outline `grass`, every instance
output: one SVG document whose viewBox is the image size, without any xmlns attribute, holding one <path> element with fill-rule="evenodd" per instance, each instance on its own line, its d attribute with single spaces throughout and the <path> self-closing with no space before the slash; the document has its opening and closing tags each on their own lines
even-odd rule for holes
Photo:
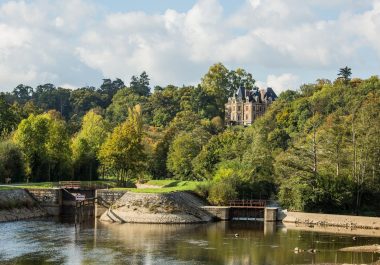
<svg viewBox="0 0 380 265">
<path fill-rule="evenodd" d="M 18 189 L 18 187 L 14 187 L 4 186 L 0 186 L 0 190 L 11 190 Z"/>
<path fill-rule="evenodd" d="M 176 186 L 177 183 L 181 181 L 175 180 L 166 179 L 162 180 L 150 180 L 144 184 L 157 186 L 164 187 L 171 187 Z"/>
<path fill-rule="evenodd" d="M 194 191 L 199 183 L 201 182 L 197 181 L 186 181 L 166 180 L 151 180 L 145 184 L 161 186 L 161 188 L 145 188 L 141 189 L 133 188 L 112 188 L 115 190 L 122 190 L 134 192 L 139 193 L 167 193 L 177 191 Z M 151 184 L 154 183 L 156 184 Z"/>
<path fill-rule="evenodd" d="M 34 182 L 32 183 L 13 183 L 9 185 L 11 186 L 5 187 L 1 187 L 0 185 L 0 188 L 8 188 L 12 189 L 16 188 L 33 189 L 47 189 L 60 187 L 58 182 Z M 117 183 L 114 181 L 98 180 L 96 181 L 81 181 L 82 186 L 83 185 L 102 185 L 110 187 L 108 188 L 113 188 L 117 187 Z"/>
<path fill-rule="evenodd" d="M 42 182 L 38 183 L 26 183 L 14 184 L 15 186 L 13 187 L 17 187 L 27 189 L 43 189 L 52 188 L 56 187 L 56 183 L 52 182 Z"/>
<path fill-rule="evenodd" d="M 190 181 L 168 180 L 150 180 L 145 184 L 150 185 L 158 186 L 161 188 L 145 188 L 141 189 L 133 188 L 126 188 L 118 187 L 116 181 L 99 180 L 97 181 L 81 181 L 82 184 L 87 185 L 94 184 L 98 184 L 107 186 L 111 189 L 116 190 L 122 190 L 134 192 L 139 193 L 167 193 L 177 191 L 194 191 L 199 183 L 202 183 L 199 181 Z M 13 186 L 0 186 L 0 190 L 8 190 L 20 188 L 29 189 L 45 189 L 58 187 L 58 182 L 41 182 L 39 183 L 25 183 L 13 184 Z"/>
</svg>

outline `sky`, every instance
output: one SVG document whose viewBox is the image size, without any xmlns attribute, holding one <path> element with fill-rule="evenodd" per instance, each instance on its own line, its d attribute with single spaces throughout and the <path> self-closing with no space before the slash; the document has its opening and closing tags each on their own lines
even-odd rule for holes
<svg viewBox="0 0 380 265">
<path fill-rule="evenodd" d="M 138 75 L 145 70 L 151 79 L 151 86 L 181 85 L 197 85 L 212 64 L 221 62 L 229 69 L 243 68 L 252 74 L 259 87 L 271 86 L 278 93 L 287 89 L 297 89 L 301 84 L 313 82 L 319 78 L 335 79 L 339 68 L 346 66 L 352 67 L 353 77 L 366 78 L 380 73 L 380 0 L 180 0 L 138 0 L 40 0 L 10 1 L 0 0 L 0 91 L 10 91 L 20 83 L 33 86 L 46 83 L 69 88 L 100 85 L 103 78 L 121 78 L 127 85 L 132 75 Z"/>
</svg>

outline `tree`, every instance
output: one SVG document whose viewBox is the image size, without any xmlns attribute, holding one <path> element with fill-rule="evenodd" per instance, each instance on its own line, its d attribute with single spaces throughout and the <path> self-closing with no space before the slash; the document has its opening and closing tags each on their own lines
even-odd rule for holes
<svg viewBox="0 0 380 265">
<path fill-rule="evenodd" d="M 32 98 L 33 93 L 33 89 L 32 87 L 21 84 L 20 84 L 13 90 L 12 94 L 16 97 L 17 102 L 24 104 Z"/>
<path fill-rule="evenodd" d="M 221 63 L 216 64 L 212 65 L 202 79 L 201 86 L 204 91 L 209 95 L 215 97 L 216 107 L 221 115 L 224 113 L 224 105 L 227 101 L 229 94 L 230 88 L 230 84 L 228 78 L 229 72 L 227 68 Z"/>
<path fill-rule="evenodd" d="M 168 155 L 167 164 L 168 170 L 173 173 L 174 177 L 178 179 L 187 180 L 191 180 L 195 178 L 195 177 L 192 165 L 192 161 L 198 154 L 201 150 L 203 145 L 209 140 L 210 134 L 200 128 L 196 128 L 193 132 L 189 133 L 182 133 L 177 135 L 170 146 Z"/>
<path fill-rule="evenodd" d="M 0 96 L 0 136 L 4 134 L 7 134 L 11 132 L 16 128 L 20 118 L 9 103 L 6 102 L 4 96 Z"/>
<path fill-rule="evenodd" d="M 70 147 L 70 139 L 67 130 L 66 122 L 62 118 L 59 112 L 50 111 L 46 114 L 44 114 L 48 120 L 48 136 L 45 143 L 46 147 L 46 153 L 48 161 L 48 181 L 58 181 L 62 179 L 66 179 L 72 176 L 71 167 L 72 159 L 71 161 L 72 155 Z"/>
<path fill-rule="evenodd" d="M 126 121 L 114 128 L 113 132 L 109 135 L 100 150 L 99 157 L 101 164 L 107 169 L 109 173 L 117 177 L 118 181 L 124 183 L 126 182 L 128 178 L 137 177 L 141 172 L 144 167 L 145 154 L 143 153 L 144 148 L 142 144 L 142 124 L 141 109 L 139 105 L 136 105 L 133 110 L 129 110 L 130 115 Z"/>
<path fill-rule="evenodd" d="M 106 116 L 108 120 L 111 123 L 115 125 L 120 123 L 126 120 L 129 115 L 129 110 L 133 109 L 134 106 L 138 104 L 140 105 L 142 109 L 146 102 L 146 98 L 136 93 L 130 88 L 123 88 L 118 91 L 112 98 L 112 104 L 109 105 L 106 111 Z"/>
<path fill-rule="evenodd" d="M 346 84 L 347 86 L 348 82 L 352 79 L 350 78 L 352 74 L 351 70 L 352 69 L 347 66 L 343 68 L 339 68 L 338 79 L 342 79 L 345 84 Z"/>
<path fill-rule="evenodd" d="M 58 180 L 69 177 L 71 174 L 70 165 L 71 154 L 69 146 L 69 139 L 66 128 L 66 124 L 59 114 L 55 112 L 50 112 L 45 114 L 37 115 L 31 114 L 28 118 L 21 121 L 13 137 L 14 142 L 19 146 L 25 158 L 26 166 L 26 172 L 28 179 L 35 181 L 47 181 Z"/>
<path fill-rule="evenodd" d="M 20 150 L 11 140 L 0 141 L 0 182 L 5 182 L 5 178 L 10 178 L 14 182 L 19 182 L 23 181 L 25 176 L 24 167 L 24 161 Z"/>
<path fill-rule="evenodd" d="M 113 97 L 119 90 L 125 87 L 125 85 L 123 81 L 121 79 L 117 78 L 113 81 L 110 79 L 103 79 L 103 82 L 98 91 L 99 93 L 103 95 L 103 100 L 102 107 L 104 108 L 108 106 L 110 104 Z"/>
<path fill-rule="evenodd" d="M 181 101 L 180 92 L 177 87 L 173 86 L 168 86 L 162 89 L 156 89 L 154 93 L 148 98 L 147 107 L 148 111 L 152 117 L 151 124 L 158 127 L 166 127 L 173 119 L 180 110 L 180 103 Z"/>
<path fill-rule="evenodd" d="M 73 153 L 74 169 L 74 176 L 79 179 L 87 179 L 92 180 L 97 178 L 97 171 L 99 164 L 98 157 L 99 151 L 103 142 L 104 142 L 107 136 L 107 125 L 102 116 L 98 114 L 93 110 L 90 110 L 83 118 L 82 123 L 81 130 L 77 133 L 73 139 L 71 144 L 71 148 Z"/>
<path fill-rule="evenodd" d="M 105 99 L 103 95 L 98 91 L 96 91 L 94 87 L 82 87 L 71 92 L 70 97 L 70 103 L 72 107 L 74 115 L 82 117 L 82 116 L 90 110 L 100 106 L 103 106 L 103 103 Z"/>
<path fill-rule="evenodd" d="M 132 76 L 130 84 L 130 88 L 131 88 L 133 92 L 141 96 L 148 96 L 150 95 L 149 80 L 150 80 L 146 72 L 144 70 L 140 75 L 139 77 L 133 76 Z"/>
<path fill-rule="evenodd" d="M 254 89 L 255 81 L 253 78 L 251 73 L 247 73 L 246 70 L 242 69 L 243 68 L 239 68 L 235 70 L 231 70 L 228 75 L 229 83 L 230 84 L 229 91 L 228 95 L 231 96 L 241 87 L 243 87 L 248 90 Z"/>
</svg>

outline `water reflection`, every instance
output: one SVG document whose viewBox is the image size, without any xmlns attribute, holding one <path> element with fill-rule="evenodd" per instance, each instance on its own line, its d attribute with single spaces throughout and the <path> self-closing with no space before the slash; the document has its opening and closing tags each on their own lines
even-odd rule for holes
<svg viewBox="0 0 380 265">
<path fill-rule="evenodd" d="M 350 253 L 336 251 L 340 248 L 350 246 L 380 243 L 379 237 L 366 235 L 358 236 L 356 240 L 352 240 L 352 235 L 333 234 L 324 232 L 305 231 L 298 227 L 294 229 L 270 223 L 240 221 L 242 222 L 223 222 L 208 224 L 186 225 L 123 224 L 106 224 L 98 222 L 88 224 L 75 228 L 73 224 L 59 222 L 51 220 L 35 220 L 0 224 L 0 264 L 107 264 L 229 264 L 233 265 L 243 264 L 318 264 L 322 263 L 339 264 L 345 263 L 352 264 L 369 264 L 378 261 L 380 257 L 378 253 Z M 317 253 L 302 252 L 294 254 L 295 247 L 305 250 L 312 249 L 318 249 Z"/>
</svg>

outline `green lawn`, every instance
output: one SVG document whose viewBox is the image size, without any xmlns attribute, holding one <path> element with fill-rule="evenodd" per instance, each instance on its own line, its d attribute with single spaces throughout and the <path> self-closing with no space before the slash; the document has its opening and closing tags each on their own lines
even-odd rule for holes
<svg viewBox="0 0 380 265">
<path fill-rule="evenodd" d="M 162 187 L 166 187 L 171 186 L 174 184 L 178 183 L 180 181 L 176 180 L 165 179 L 163 180 L 150 180 L 144 184 L 158 186 Z"/>
<path fill-rule="evenodd" d="M 18 187 L 12 187 L 4 186 L 0 186 L 0 190 L 11 190 L 18 189 Z"/>
<path fill-rule="evenodd" d="M 201 182 L 197 181 L 188 181 L 166 180 L 151 180 L 146 183 L 146 184 L 151 185 L 161 186 L 161 188 L 145 188 L 141 189 L 133 188 L 114 188 L 112 189 L 119 190 L 124 190 L 139 193 L 165 193 L 177 191 L 194 191 L 199 183 Z"/>
<path fill-rule="evenodd" d="M 55 188 L 59 187 L 59 183 L 57 182 L 38 182 L 34 183 L 14 183 L 10 185 L 14 185 L 12 187 L 22 188 L 29 189 L 42 189 Z M 102 185 L 111 188 L 117 187 L 117 183 L 114 181 L 110 181 L 98 180 L 96 181 L 81 181 L 82 186 L 83 185 Z"/>
<path fill-rule="evenodd" d="M 101 180 L 97 181 L 82 181 L 81 184 L 86 185 L 97 184 L 106 186 L 111 189 L 120 190 L 124 190 L 133 192 L 144 193 L 166 193 L 176 191 L 194 191 L 199 183 L 202 183 L 199 181 L 190 181 L 168 180 L 151 180 L 146 183 L 147 185 L 160 186 L 160 188 L 145 188 L 141 189 L 133 188 L 127 188 L 117 187 L 117 183 L 114 181 L 106 181 Z M 0 190 L 13 189 L 19 188 L 30 189 L 42 189 L 53 188 L 58 187 L 58 182 L 41 182 L 39 183 L 21 183 L 13 184 L 13 186 L 0 186 Z"/>
</svg>

